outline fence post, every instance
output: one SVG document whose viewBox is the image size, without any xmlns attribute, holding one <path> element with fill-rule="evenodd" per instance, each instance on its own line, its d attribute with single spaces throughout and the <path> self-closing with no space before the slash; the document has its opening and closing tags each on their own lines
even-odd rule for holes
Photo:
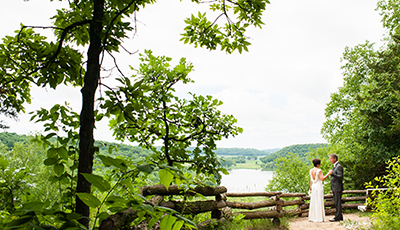
<svg viewBox="0 0 400 230">
<path fill-rule="evenodd" d="M 273 219 L 273 223 L 275 226 L 279 226 L 280 224 L 280 220 L 279 218 L 283 217 L 283 214 L 282 209 L 284 201 L 280 199 L 280 194 L 276 194 L 275 198 L 276 204 L 276 211 L 278 212 L 278 216 L 274 218 Z"/>
<path fill-rule="evenodd" d="M 302 201 L 301 204 L 300 203 L 297 207 L 302 211 L 298 214 L 298 217 L 302 217 L 302 212 L 303 214 L 302 210 L 302 206 L 305 204 L 304 197 L 306 196 L 303 195 L 301 196 L 300 197 L 300 201 Z"/>
<path fill-rule="evenodd" d="M 219 208 L 221 207 L 225 207 L 226 206 L 226 202 L 227 198 L 225 193 L 221 194 L 219 194 L 215 195 L 215 199 L 217 203 L 218 209 L 212 210 L 211 213 L 211 218 L 214 219 L 221 219 L 224 215 L 223 211 Z"/>
</svg>

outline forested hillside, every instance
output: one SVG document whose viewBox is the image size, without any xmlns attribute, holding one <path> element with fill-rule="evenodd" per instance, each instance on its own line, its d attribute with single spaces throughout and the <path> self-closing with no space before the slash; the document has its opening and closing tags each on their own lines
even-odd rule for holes
<svg viewBox="0 0 400 230">
<path fill-rule="evenodd" d="M 145 150 L 139 147 L 123 144 L 112 143 L 103 141 L 96 141 L 96 146 L 100 146 L 100 153 L 107 153 L 108 149 L 108 145 L 112 144 L 113 145 L 118 145 L 119 151 L 115 154 L 118 155 L 136 158 L 136 156 L 145 156 L 149 154 L 149 150 Z M 219 148 L 214 152 L 218 155 L 246 156 L 264 156 L 270 154 L 278 149 L 264 150 L 260 150 L 249 148 Z M 24 143 L 28 142 L 30 137 L 26 135 L 19 135 L 15 133 L 1 132 L 0 135 L 0 140 L 3 144 L 9 148 L 12 148 L 14 145 L 14 143 Z"/>
<path fill-rule="evenodd" d="M 306 161 L 306 153 L 312 149 L 316 149 L 324 147 L 324 144 L 299 144 L 285 147 L 277 151 L 277 149 L 264 150 L 260 150 L 249 148 L 219 148 L 214 152 L 220 156 L 225 156 L 222 165 L 225 167 L 235 167 L 235 163 L 245 163 L 249 160 L 253 159 L 257 160 L 258 158 L 262 163 L 261 167 L 265 170 L 274 170 L 274 160 L 279 157 L 286 157 L 289 152 L 298 154 L 302 160 Z M 120 144 L 101 141 L 96 141 L 96 146 L 99 146 L 100 153 L 104 155 L 108 155 L 108 149 L 110 145 L 114 145 L 118 150 L 113 153 L 114 156 L 128 157 L 129 158 L 136 161 L 150 155 L 150 151 L 139 147 L 126 144 Z M 13 148 L 15 143 L 27 143 L 31 137 L 26 135 L 19 135 L 15 133 L 1 132 L 0 135 L 0 142 L 10 149 Z M 235 158 L 231 158 L 231 156 L 235 156 Z"/>
<path fill-rule="evenodd" d="M 253 156 L 261 156 L 270 154 L 273 153 L 267 150 L 260 150 L 249 148 L 219 148 L 214 152 L 218 155 L 228 155 Z"/>
<path fill-rule="evenodd" d="M 290 153 L 298 154 L 303 161 L 306 161 L 306 153 L 310 152 L 310 150 L 315 149 L 322 148 L 327 146 L 326 144 L 318 143 L 314 144 L 301 144 L 293 145 L 285 147 L 280 150 L 270 154 L 264 157 L 260 158 L 260 160 L 263 164 L 262 163 L 262 168 L 265 170 L 273 170 L 274 166 L 274 160 L 279 157 L 286 157 Z"/>
<path fill-rule="evenodd" d="M 28 140 L 29 142 L 29 137 L 26 135 L 19 135 L 15 133 L 1 132 L 0 135 L 0 142 L 9 148 L 13 148 L 14 144 L 17 143 L 26 143 Z"/>
<path fill-rule="evenodd" d="M 138 147 L 125 144 L 120 144 L 101 141 L 95 141 L 95 145 L 99 147 L 100 153 L 104 155 L 108 155 L 108 150 L 110 145 L 114 145 L 117 147 L 117 151 L 113 153 L 116 156 L 128 157 L 132 159 L 143 158 L 149 155 L 151 151 Z M 21 135 L 15 133 L 1 132 L 0 135 L 0 142 L 5 145 L 8 149 L 12 149 L 14 146 L 14 144 L 24 144 L 29 142 L 32 137 L 33 136 Z"/>
</svg>

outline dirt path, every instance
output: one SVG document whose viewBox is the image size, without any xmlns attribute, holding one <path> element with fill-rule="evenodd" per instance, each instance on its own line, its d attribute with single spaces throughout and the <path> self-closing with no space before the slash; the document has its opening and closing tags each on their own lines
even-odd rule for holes
<svg viewBox="0 0 400 230">
<path fill-rule="evenodd" d="M 327 222 L 317 223 L 309 222 L 307 217 L 297 218 L 290 220 L 289 227 L 290 230 L 322 230 L 320 229 L 329 230 L 339 230 L 356 229 L 362 227 L 367 230 L 370 225 L 371 221 L 370 222 L 370 217 L 366 216 L 362 216 L 358 213 L 352 213 L 350 214 L 344 214 L 344 221 L 340 222 L 329 222 L 329 219 L 333 218 L 333 216 L 327 216 Z"/>
</svg>

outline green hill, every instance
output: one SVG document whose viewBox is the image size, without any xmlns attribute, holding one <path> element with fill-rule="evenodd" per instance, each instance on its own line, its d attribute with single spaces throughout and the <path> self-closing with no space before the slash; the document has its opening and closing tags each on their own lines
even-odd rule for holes
<svg viewBox="0 0 400 230">
<path fill-rule="evenodd" d="M 273 153 L 265 150 L 260 150 L 249 148 L 219 148 L 214 152 L 218 155 L 243 156 L 262 156 L 267 155 Z"/>
<path fill-rule="evenodd" d="M 300 144 L 298 145 L 293 145 L 279 149 L 273 149 L 259 150 L 251 148 L 219 148 L 214 152 L 219 156 L 224 157 L 225 161 L 222 165 L 229 167 L 238 164 L 245 164 L 251 161 L 257 162 L 257 159 L 262 162 L 255 167 L 260 167 L 267 170 L 273 170 L 274 160 L 278 157 L 285 157 L 290 152 L 298 154 L 306 161 L 306 153 L 313 149 L 324 147 L 327 144 Z M 108 145 L 118 145 L 118 151 L 112 154 L 119 156 L 128 157 L 132 159 L 142 159 L 150 154 L 150 151 L 138 147 L 125 144 L 119 144 L 101 141 L 96 141 L 96 145 L 100 147 L 100 154 L 108 154 Z M 29 141 L 30 136 L 24 135 L 20 135 L 15 133 L 1 132 L 0 135 L 0 142 L 8 148 L 13 148 L 14 143 L 24 143 Z"/>
<path fill-rule="evenodd" d="M 304 160 L 306 161 L 306 153 L 310 152 L 313 149 L 323 148 L 323 147 L 327 146 L 327 144 L 317 143 L 315 144 L 300 144 L 288 146 L 281 149 L 264 157 L 260 158 L 260 161 L 263 163 L 262 168 L 266 170 L 272 170 L 274 166 L 274 160 L 279 157 L 285 157 L 287 156 L 289 152 L 297 154 Z"/>
</svg>

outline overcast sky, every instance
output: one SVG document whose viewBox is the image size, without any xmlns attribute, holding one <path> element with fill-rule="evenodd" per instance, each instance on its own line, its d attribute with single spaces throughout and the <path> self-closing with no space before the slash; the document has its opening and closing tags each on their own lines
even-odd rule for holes
<svg viewBox="0 0 400 230">
<path fill-rule="evenodd" d="M 219 108 L 226 114 L 233 114 L 238 120 L 237 125 L 245 129 L 241 135 L 218 142 L 218 147 L 231 147 L 265 149 L 280 148 L 294 144 L 325 143 L 320 132 L 324 119 L 324 110 L 330 99 L 330 94 L 336 91 L 342 85 L 341 64 L 340 60 L 346 46 L 352 47 L 368 40 L 379 44 L 384 32 L 382 28 L 375 0 L 271 0 L 263 17 L 265 24 L 262 29 L 250 29 L 247 33 L 252 44 L 247 53 L 229 55 L 219 51 L 211 51 L 186 45 L 179 41 L 184 25 L 183 20 L 198 9 L 195 4 L 187 2 L 161 0 L 157 4 L 147 7 L 136 15 L 139 22 L 137 35 L 123 44 L 128 50 L 142 52 L 146 49 L 152 49 L 155 55 L 171 56 L 176 63 L 182 56 L 194 64 L 195 70 L 190 76 L 196 83 L 177 87 L 179 95 L 186 96 L 188 92 L 205 95 L 211 95 L 225 103 Z M 2 0 L 0 4 L 1 38 L 19 29 L 19 24 L 32 25 L 50 25 L 49 18 L 55 13 L 54 9 L 61 3 L 50 3 L 46 0 Z M 41 108 L 50 108 L 52 104 L 68 101 L 79 114 L 81 103 L 80 90 L 62 87 L 56 92 L 50 89 L 33 89 L 33 103 L 27 107 L 27 112 Z M 41 130 L 41 125 L 29 122 L 29 115 L 21 115 L 17 122 L 7 120 L 11 128 L 7 131 L 25 134 Z M 120 54 L 119 59 L 128 76 L 130 72 L 128 66 L 138 67 L 138 55 Z M 95 139 L 99 140 L 114 141 L 106 123 L 97 124 Z"/>
</svg>

